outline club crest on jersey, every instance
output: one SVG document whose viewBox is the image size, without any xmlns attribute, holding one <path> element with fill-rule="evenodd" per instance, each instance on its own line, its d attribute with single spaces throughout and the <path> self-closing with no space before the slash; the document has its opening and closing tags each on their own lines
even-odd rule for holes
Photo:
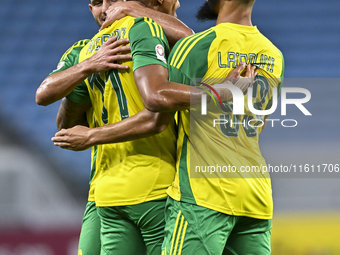
<svg viewBox="0 0 340 255">
<path fill-rule="evenodd" d="M 155 52 L 156 50 L 157 59 L 158 59 L 165 63 L 166 65 L 167 63 L 167 62 L 165 58 L 165 52 L 164 48 L 161 44 L 157 44 L 159 45 L 156 45 Z"/>
</svg>

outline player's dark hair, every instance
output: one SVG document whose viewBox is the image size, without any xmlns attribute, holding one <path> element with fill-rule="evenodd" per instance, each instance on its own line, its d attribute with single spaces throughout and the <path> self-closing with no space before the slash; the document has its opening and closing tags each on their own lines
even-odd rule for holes
<svg viewBox="0 0 340 255">
<path fill-rule="evenodd" d="M 247 4 L 245 5 L 251 4 L 255 2 L 255 0 L 237 0 L 242 4 Z"/>
<path fill-rule="evenodd" d="M 198 10 L 196 14 L 196 18 L 200 21 L 212 20 L 216 20 L 218 16 L 217 12 L 215 11 L 219 4 L 221 0 L 211 0 L 204 2 L 204 3 Z"/>
</svg>

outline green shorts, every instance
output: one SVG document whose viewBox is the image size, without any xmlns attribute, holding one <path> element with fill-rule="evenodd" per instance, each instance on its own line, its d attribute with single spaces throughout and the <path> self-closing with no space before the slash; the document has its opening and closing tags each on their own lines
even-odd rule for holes
<svg viewBox="0 0 340 255">
<path fill-rule="evenodd" d="M 89 201 L 86 206 L 86 208 L 83 219 L 81 232 L 79 242 L 78 255 L 100 255 L 101 248 L 100 235 L 100 219 L 97 213 L 97 209 L 94 202 Z"/>
<path fill-rule="evenodd" d="M 272 225 L 271 220 L 262 220 L 246 217 L 228 215 L 196 205 L 176 201 L 168 197 L 165 215 L 166 220 L 165 237 L 162 247 L 162 255 L 185 255 L 189 254 L 200 255 L 267 255 L 271 254 L 270 242 L 271 230 Z"/>
<path fill-rule="evenodd" d="M 166 202 L 166 198 L 156 200 L 147 202 L 141 204 L 126 206 L 104 207 L 96 207 L 101 220 L 101 242 L 102 244 L 101 255 L 161 255 L 161 248 L 164 238 L 164 226 L 165 228 L 164 211 Z"/>
</svg>

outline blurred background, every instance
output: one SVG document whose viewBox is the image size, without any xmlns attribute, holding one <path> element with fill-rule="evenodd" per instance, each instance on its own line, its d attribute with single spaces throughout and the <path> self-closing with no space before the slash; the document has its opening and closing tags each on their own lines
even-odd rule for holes
<svg viewBox="0 0 340 255">
<path fill-rule="evenodd" d="M 47 107 L 38 106 L 35 102 L 35 91 L 46 76 L 55 69 L 63 53 L 76 41 L 93 36 L 99 30 L 88 8 L 88 0 L 2 0 L 0 11 L 0 78 L 1 82 L 0 105 L 0 255 L 67 255 L 76 254 L 81 222 L 87 198 L 90 169 L 90 151 L 82 152 L 65 151 L 54 146 L 50 139 L 57 131 L 55 120 L 59 102 Z M 287 86 L 307 88 L 313 97 L 305 106 L 314 116 L 304 116 L 295 106 L 287 106 L 287 116 L 281 116 L 279 109 L 272 115 L 271 119 L 295 119 L 299 124 L 294 128 L 285 128 L 277 121 L 273 127 L 267 127 L 261 136 L 260 143 L 263 154 L 269 165 L 303 165 L 340 164 L 339 108 L 340 80 L 340 69 L 338 65 L 340 53 L 340 2 L 336 0 L 311 0 L 287 1 L 257 0 L 253 14 L 253 24 L 281 50 L 285 58 Z M 340 225 L 340 174 L 316 176 L 310 175 L 274 175 L 272 180 L 275 214 L 273 221 L 272 240 L 274 255 L 323 255 L 340 254 L 340 244 L 338 240 Z M 205 0 L 181 0 L 181 7 L 177 13 L 179 18 L 197 33 L 214 25 L 214 22 L 198 23 L 193 15 Z"/>
</svg>

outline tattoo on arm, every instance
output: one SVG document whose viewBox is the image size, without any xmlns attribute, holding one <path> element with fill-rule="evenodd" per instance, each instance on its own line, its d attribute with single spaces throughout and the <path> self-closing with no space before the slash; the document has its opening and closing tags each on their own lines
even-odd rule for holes
<svg viewBox="0 0 340 255">
<path fill-rule="evenodd" d="M 56 119 L 58 130 L 70 128 L 74 126 L 79 125 L 88 126 L 86 115 L 86 111 L 90 109 L 92 105 L 90 104 L 79 104 L 72 101 L 66 98 L 64 98 L 61 103 L 57 116 L 57 121 Z"/>
</svg>

